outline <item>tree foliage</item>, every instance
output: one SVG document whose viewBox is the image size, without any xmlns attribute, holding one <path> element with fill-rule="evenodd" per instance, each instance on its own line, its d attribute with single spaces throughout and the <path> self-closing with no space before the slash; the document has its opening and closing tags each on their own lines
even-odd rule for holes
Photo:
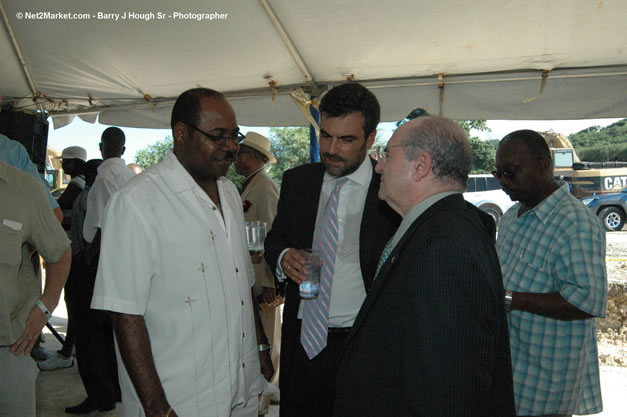
<svg viewBox="0 0 627 417">
<path fill-rule="evenodd" d="M 489 131 L 486 120 L 456 120 L 455 122 L 463 128 L 469 140 L 471 148 L 473 161 L 472 166 L 472 173 L 487 173 L 494 169 L 495 164 L 496 150 L 498 143 L 496 140 L 496 146 L 493 141 L 485 141 L 475 136 L 471 136 L 471 130 L 482 131 Z M 397 122 L 396 125 L 398 127 L 411 120 L 428 114 L 424 109 L 416 108 L 409 113 L 405 118 Z"/>
<path fill-rule="evenodd" d="M 606 127 L 602 128 L 598 126 L 592 126 L 573 134 L 569 135 L 569 139 L 575 148 L 576 149 L 585 148 L 594 146 L 627 143 L 627 119 L 623 119 Z"/>
<path fill-rule="evenodd" d="M 136 153 L 135 162 L 145 170 L 150 167 L 160 162 L 173 147 L 173 138 L 169 134 L 164 140 L 159 141 L 140 150 Z M 233 165 L 231 165 L 227 173 L 227 178 L 234 182 L 236 186 L 241 187 L 244 178 L 236 173 Z"/>
<path fill-rule="evenodd" d="M 310 158 L 309 135 L 309 128 L 303 127 L 275 127 L 270 129 L 269 138 L 272 143 L 271 150 L 278 161 L 270 167 L 269 173 L 270 176 L 276 184 L 281 184 L 283 173 L 289 169 L 309 162 Z"/>
<path fill-rule="evenodd" d="M 627 161 L 627 144 L 616 144 L 612 145 L 601 145 L 584 148 L 577 152 L 578 155 L 581 161 L 601 162 L 610 161 Z"/>
<path fill-rule="evenodd" d="M 155 142 L 155 144 L 149 145 L 137 152 L 135 158 L 135 162 L 145 170 L 161 161 L 169 151 L 173 148 L 173 138 L 169 134 L 164 140 Z"/>
<path fill-rule="evenodd" d="M 477 137 L 470 137 L 469 139 L 472 155 L 472 173 L 488 173 L 495 169 L 495 164 L 496 150 L 491 142 L 482 140 Z"/>
<path fill-rule="evenodd" d="M 578 132 L 570 135 L 569 139 L 573 145 L 581 161 L 627 161 L 627 119 L 623 119 L 604 128 L 597 126 L 592 126 Z"/>
<path fill-rule="evenodd" d="M 397 127 L 399 127 L 405 123 L 419 117 L 428 115 L 428 114 L 424 109 L 420 108 L 416 108 L 411 111 L 406 117 L 400 120 L 395 123 Z"/>
</svg>

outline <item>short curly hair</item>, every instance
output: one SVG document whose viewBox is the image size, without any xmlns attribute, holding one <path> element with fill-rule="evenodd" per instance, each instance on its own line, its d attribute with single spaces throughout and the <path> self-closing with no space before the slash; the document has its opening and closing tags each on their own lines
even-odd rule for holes
<svg viewBox="0 0 627 417">
<path fill-rule="evenodd" d="M 319 110 L 322 114 L 332 117 L 342 117 L 355 112 L 361 112 L 364 116 L 365 120 L 363 128 L 367 138 L 376 128 L 380 120 L 380 106 L 376 96 L 365 87 L 357 83 L 344 83 L 333 88 L 326 93 L 322 98 Z"/>
<path fill-rule="evenodd" d="M 526 148 L 531 156 L 541 158 L 547 158 L 551 161 L 551 153 L 548 145 L 543 136 L 534 130 L 526 129 L 511 132 L 504 137 L 503 138 L 500 143 L 507 143 L 507 142 L 523 144 Z"/>
</svg>

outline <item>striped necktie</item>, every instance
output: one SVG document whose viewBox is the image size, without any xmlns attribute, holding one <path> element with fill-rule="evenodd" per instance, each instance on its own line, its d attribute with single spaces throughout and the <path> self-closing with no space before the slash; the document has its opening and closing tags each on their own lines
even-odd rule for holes
<svg viewBox="0 0 627 417">
<path fill-rule="evenodd" d="M 381 255 L 377 268 L 375 275 L 375 280 L 378 275 L 380 271 L 381 268 L 386 261 L 390 254 L 393 248 L 392 246 L 392 242 L 393 238 L 390 238 L 390 239 L 384 248 Z"/>
<path fill-rule="evenodd" d="M 337 212 L 340 188 L 345 184 L 348 178 L 342 178 L 337 181 L 320 220 L 318 228 L 314 236 L 314 242 L 313 249 L 319 251 L 322 263 L 320 278 L 320 293 L 318 299 L 300 301 L 304 303 L 300 340 L 307 355 L 311 359 L 318 355 L 327 345 L 327 341 L 329 310 L 333 277 L 337 251 L 338 229 Z"/>
</svg>

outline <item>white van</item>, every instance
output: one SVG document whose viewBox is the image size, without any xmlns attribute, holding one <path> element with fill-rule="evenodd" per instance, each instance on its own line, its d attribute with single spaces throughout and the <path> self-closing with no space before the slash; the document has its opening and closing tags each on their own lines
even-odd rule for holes
<svg viewBox="0 0 627 417">
<path fill-rule="evenodd" d="M 499 181 L 495 177 L 490 174 L 476 174 L 474 175 L 469 175 L 466 192 L 463 194 L 465 199 L 493 217 L 497 227 L 503 214 L 512 206 L 516 203 L 501 189 Z"/>
</svg>

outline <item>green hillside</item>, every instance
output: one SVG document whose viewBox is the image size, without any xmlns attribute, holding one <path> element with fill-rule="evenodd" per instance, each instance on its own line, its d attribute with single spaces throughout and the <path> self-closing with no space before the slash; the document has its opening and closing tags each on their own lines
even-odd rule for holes
<svg viewBox="0 0 627 417">
<path fill-rule="evenodd" d="M 583 161 L 612 161 L 616 160 L 623 161 L 627 161 L 627 119 L 623 119 L 607 127 L 593 126 L 585 129 L 569 136 L 569 139 L 573 145 L 579 157 Z"/>
</svg>

